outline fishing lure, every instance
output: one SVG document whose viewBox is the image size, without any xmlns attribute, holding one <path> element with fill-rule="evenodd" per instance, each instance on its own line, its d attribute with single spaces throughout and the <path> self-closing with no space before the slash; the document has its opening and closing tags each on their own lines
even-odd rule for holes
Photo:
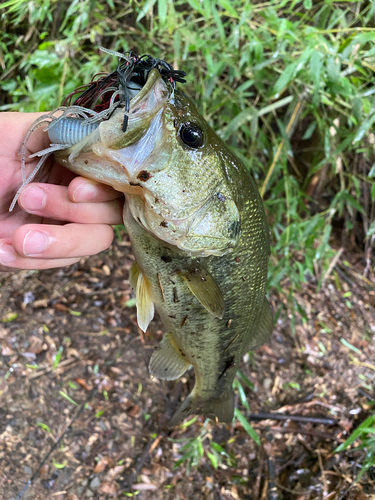
<svg viewBox="0 0 375 500">
<path fill-rule="evenodd" d="M 123 132 L 127 130 L 130 102 L 146 84 L 149 73 L 154 69 L 158 70 L 165 83 L 175 88 L 176 82 L 185 83 L 185 72 L 173 69 L 171 65 L 164 60 L 155 58 L 147 54 L 140 56 L 131 51 L 124 54 L 99 47 L 101 51 L 118 57 L 118 65 L 116 70 L 109 74 L 102 72 L 94 76 L 90 83 L 77 88 L 63 100 L 62 106 L 45 115 L 40 116 L 29 128 L 20 147 L 22 176 L 22 183 L 11 204 L 9 211 L 13 210 L 21 192 L 35 177 L 47 160 L 54 152 L 66 149 L 79 142 L 96 130 L 101 122 L 109 119 L 118 108 L 124 109 Z M 30 137 L 40 126 L 45 126 L 44 131 L 48 132 L 51 143 L 49 148 L 33 154 L 29 158 L 40 157 L 39 162 L 27 178 L 25 165 L 27 144 Z M 75 95 L 79 96 L 72 102 Z M 56 116 L 57 112 L 62 114 Z"/>
</svg>

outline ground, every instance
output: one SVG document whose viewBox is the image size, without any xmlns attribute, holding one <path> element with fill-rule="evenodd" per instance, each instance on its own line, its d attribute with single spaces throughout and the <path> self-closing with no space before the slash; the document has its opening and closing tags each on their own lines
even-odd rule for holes
<svg viewBox="0 0 375 500">
<path fill-rule="evenodd" d="M 162 337 L 163 326 L 156 318 L 145 335 L 137 329 L 134 302 L 128 281 L 128 273 L 133 257 L 125 234 L 121 240 L 115 240 L 109 252 L 85 259 L 70 268 L 3 275 L 0 292 L 0 500 L 16 499 L 27 482 L 22 498 L 67 500 L 125 498 L 180 500 L 295 499 L 356 500 L 375 499 L 375 470 L 369 469 L 357 485 L 356 481 L 365 451 L 332 453 L 371 412 L 375 371 L 374 359 L 375 293 L 371 281 L 362 277 L 362 260 L 354 255 L 343 255 L 319 292 L 315 279 L 303 285 L 295 297 L 306 314 L 304 318 L 285 315 L 285 298 L 271 294 L 270 300 L 276 313 L 275 331 L 269 343 L 245 357 L 237 390 L 237 406 L 259 435 L 261 444 L 255 443 L 238 420 L 232 425 L 215 424 L 200 417 L 186 426 L 171 430 L 167 428 L 168 421 L 178 404 L 193 387 L 193 376 L 190 372 L 176 382 L 161 382 L 150 378 L 147 367 L 151 353 Z M 277 413 L 271 419 L 261 413 Z M 44 462 L 44 457 L 52 449 L 51 455 Z M 62 433 L 62 439 L 52 448 Z"/>
</svg>

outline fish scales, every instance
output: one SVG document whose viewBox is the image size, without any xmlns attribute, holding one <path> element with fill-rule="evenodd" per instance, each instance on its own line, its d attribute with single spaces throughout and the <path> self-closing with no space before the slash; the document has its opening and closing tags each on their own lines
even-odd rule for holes
<svg viewBox="0 0 375 500">
<path fill-rule="evenodd" d="M 129 104 L 128 131 L 123 131 L 124 113 L 119 108 L 108 120 L 101 122 L 93 134 L 66 150 L 56 152 L 55 157 L 58 162 L 77 173 L 112 186 L 125 194 L 124 223 L 132 244 L 136 263 L 132 267 L 129 279 L 137 297 L 137 316 L 140 327 L 145 330 L 157 310 L 166 329 L 163 339 L 151 358 L 150 373 L 162 379 L 176 379 L 192 365 L 195 373 L 195 387 L 171 419 L 171 425 L 175 425 L 188 415 L 194 413 L 217 417 L 219 421 L 230 422 L 234 411 L 233 380 L 244 353 L 267 340 L 272 330 L 272 314 L 265 297 L 269 249 L 269 235 L 263 205 L 254 181 L 242 163 L 216 134 L 198 112 L 193 102 L 183 94 L 167 86 L 156 69 L 149 72 L 147 82 L 136 96 L 136 105 Z"/>
</svg>

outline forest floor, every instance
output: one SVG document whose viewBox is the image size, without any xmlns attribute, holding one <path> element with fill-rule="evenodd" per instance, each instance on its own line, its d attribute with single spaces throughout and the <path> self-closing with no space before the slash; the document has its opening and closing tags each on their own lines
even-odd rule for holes
<svg viewBox="0 0 375 500">
<path fill-rule="evenodd" d="M 22 499 L 46 499 L 69 500 L 125 498 L 179 500 L 267 500 L 356 500 L 375 499 L 375 470 L 371 469 L 356 483 L 365 451 L 332 453 L 371 412 L 374 395 L 375 364 L 375 290 L 370 281 L 363 280 L 361 256 L 343 255 L 337 266 L 336 280 L 329 279 L 318 293 L 315 281 L 304 284 L 296 297 L 300 306 L 306 311 L 306 319 L 296 318 L 294 333 L 290 315 L 279 315 L 271 341 L 244 359 L 241 370 L 254 385 L 254 391 L 244 386 L 251 413 L 238 400 L 238 406 L 261 438 L 261 446 L 256 444 L 238 421 L 230 425 L 217 425 L 200 417 L 187 426 L 168 430 L 168 420 L 193 385 L 192 372 L 175 382 L 163 382 L 150 378 L 147 367 L 151 353 L 162 337 L 163 328 L 158 319 L 152 322 L 146 335 L 136 327 L 136 313 L 127 275 L 133 259 L 125 234 L 122 241 L 115 240 L 109 252 L 84 259 L 72 267 L 40 272 L 25 272 L 1 277 L 0 298 L 0 500 L 16 499 L 27 481 L 37 473 L 22 495 Z M 273 308 L 285 310 L 284 298 L 270 294 Z M 273 419 L 255 419 L 253 414 L 278 413 Z M 44 464 L 43 459 L 63 432 L 63 437 Z M 190 455 L 179 464 L 185 449 Z"/>
</svg>

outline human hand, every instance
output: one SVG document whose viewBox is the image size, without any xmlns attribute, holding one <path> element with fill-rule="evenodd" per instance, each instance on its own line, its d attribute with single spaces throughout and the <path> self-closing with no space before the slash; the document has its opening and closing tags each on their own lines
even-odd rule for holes
<svg viewBox="0 0 375 500">
<path fill-rule="evenodd" d="M 9 214 L 9 206 L 16 192 L 22 183 L 21 160 L 18 150 L 28 127 L 43 113 L 0 113 L 0 271 L 10 271 L 16 269 L 45 269 L 66 266 L 79 261 L 81 257 L 98 253 L 109 247 L 113 238 L 112 224 L 122 224 L 123 195 L 109 187 L 75 175 L 54 161 L 40 183 L 31 183 L 23 190 L 13 211 Z M 38 158 L 28 159 L 29 155 L 50 146 L 48 136 L 40 127 L 31 137 L 28 143 L 26 159 L 26 169 L 31 172 L 38 162 Z"/>
</svg>

